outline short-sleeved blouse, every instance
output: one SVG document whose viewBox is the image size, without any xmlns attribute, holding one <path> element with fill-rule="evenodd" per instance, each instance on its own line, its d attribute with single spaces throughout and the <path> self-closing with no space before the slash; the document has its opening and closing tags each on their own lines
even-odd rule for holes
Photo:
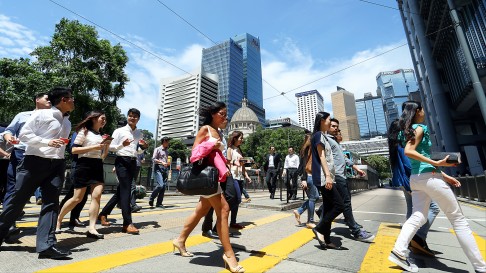
<svg viewBox="0 0 486 273">
<path fill-rule="evenodd" d="M 422 127 L 423 131 L 423 136 L 421 142 L 417 145 L 416 151 L 428 158 L 430 158 L 430 148 L 432 145 L 430 138 L 430 133 L 427 126 L 422 124 L 413 124 L 412 127 L 415 131 L 418 126 Z M 410 162 L 412 167 L 412 174 L 416 174 L 427 173 L 431 172 L 436 171 L 436 168 L 432 165 L 428 163 L 417 160 L 410 158 Z M 406 141 L 404 136 L 401 131 L 399 137 L 405 146 L 407 141 Z"/>
<path fill-rule="evenodd" d="M 96 145 L 100 144 L 103 140 L 101 134 L 88 130 L 87 134 L 85 134 L 85 129 L 81 129 L 77 134 L 76 139 L 75 137 L 74 145 L 85 147 Z M 100 150 L 93 150 L 88 152 L 84 153 L 78 155 L 79 158 L 84 157 L 101 159 L 102 157 L 102 151 Z"/>
</svg>

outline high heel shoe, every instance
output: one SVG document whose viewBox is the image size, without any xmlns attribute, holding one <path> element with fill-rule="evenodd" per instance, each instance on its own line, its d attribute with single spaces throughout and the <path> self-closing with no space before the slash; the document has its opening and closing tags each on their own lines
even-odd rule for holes
<svg viewBox="0 0 486 273">
<path fill-rule="evenodd" d="M 224 253 L 222 257 L 223 258 L 225 265 L 225 269 L 228 269 L 230 272 L 235 273 L 241 273 L 245 272 L 245 269 L 240 265 L 238 263 L 236 267 L 231 267 L 229 264 L 228 258 Z"/>
<path fill-rule="evenodd" d="M 186 257 L 192 257 L 195 255 L 190 252 L 188 252 L 185 248 L 185 247 L 180 246 L 179 241 L 178 243 L 177 239 L 174 239 L 172 243 L 173 245 L 173 251 L 174 253 L 176 248 L 177 248 L 181 256 Z"/>
</svg>

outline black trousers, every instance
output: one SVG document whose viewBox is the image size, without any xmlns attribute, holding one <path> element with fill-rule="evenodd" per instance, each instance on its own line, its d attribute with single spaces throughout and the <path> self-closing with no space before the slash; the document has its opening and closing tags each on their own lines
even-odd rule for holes
<svg viewBox="0 0 486 273">
<path fill-rule="evenodd" d="M 235 206 L 239 206 L 238 198 L 233 178 L 231 177 L 227 177 L 227 181 L 224 183 L 220 183 L 223 193 L 224 196 L 229 205 L 230 209 Z M 202 226 L 202 232 L 206 232 L 210 230 L 216 231 L 216 226 L 215 224 L 213 228 L 213 214 L 214 210 L 212 207 L 208 212 L 204 219 Z"/>
<path fill-rule="evenodd" d="M 322 196 L 323 202 L 323 210 L 322 210 L 319 223 L 315 227 L 316 230 L 323 235 L 326 243 L 331 243 L 330 237 L 332 221 L 341 213 L 342 213 L 344 208 L 343 201 L 341 197 L 335 184 L 333 184 L 332 190 L 328 190 L 323 186 L 319 188 Z"/>
<path fill-rule="evenodd" d="M 0 202 L 4 203 L 3 202 L 3 198 L 6 192 L 7 184 L 7 171 L 9 164 L 9 160 L 7 159 L 0 159 Z"/>
<path fill-rule="evenodd" d="M 119 184 L 116 192 L 101 211 L 100 214 L 106 216 L 110 214 L 117 203 L 119 203 L 122 211 L 123 221 L 124 226 L 132 224 L 131 209 L 131 190 L 132 184 L 136 169 L 136 158 L 117 156 L 115 160 L 115 169 Z"/>
<path fill-rule="evenodd" d="M 17 168 L 17 172 L 15 188 L 10 201 L 4 209 L 0 217 L 0 244 L 4 240 L 7 235 L 10 228 L 21 213 L 26 203 L 30 198 L 39 185 L 43 193 L 43 201 L 38 222 L 36 241 L 36 251 L 41 252 L 56 244 L 55 230 L 59 211 L 59 193 L 64 180 L 65 164 L 65 159 L 49 159 L 31 155 L 27 155 Z"/>
<path fill-rule="evenodd" d="M 84 196 L 81 202 L 76 205 L 70 213 L 70 220 L 69 225 L 71 226 L 75 226 L 75 220 L 79 218 L 82 211 L 86 203 L 91 189 L 90 190 L 90 186 L 86 191 Z M 74 193 L 74 173 L 76 165 L 76 161 L 73 160 L 71 164 L 71 172 L 70 174 L 71 186 L 68 192 L 61 202 L 60 204 L 60 208 L 62 208 L 67 200 L 68 200 L 73 197 Z"/>
<path fill-rule="evenodd" d="M 298 177 L 297 168 L 288 168 L 286 174 L 286 178 L 287 196 L 287 200 L 291 199 L 292 198 L 296 198 L 297 196 L 297 181 Z"/>
<path fill-rule="evenodd" d="M 275 194 L 276 189 L 277 185 L 278 170 L 273 167 L 269 167 L 267 170 L 266 175 L 266 181 L 268 189 L 271 194 Z"/>
</svg>

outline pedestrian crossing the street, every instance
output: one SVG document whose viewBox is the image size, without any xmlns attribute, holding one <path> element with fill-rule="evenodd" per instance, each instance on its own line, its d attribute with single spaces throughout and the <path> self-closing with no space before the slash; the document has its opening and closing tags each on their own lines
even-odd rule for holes
<svg viewBox="0 0 486 273">
<path fill-rule="evenodd" d="M 133 214 L 134 223 L 140 230 L 140 235 L 128 235 L 120 232 L 122 219 L 120 210 L 115 209 L 108 219 L 113 222 L 111 227 L 98 227 L 99 232 L 106 235 L 104 240 L 93 240 L 84 236 L 85 228 L 76 227 L 73 232 L 67 232 L 57 235 L 59 246 L 73 250 L 72 260 L 38 260 L 35 251 L 35 237 L 36 217 L 41 207 L 31 203 L 25 207 L 26 217 L 17 224 L 24 231 L 12 241 L 3 244 L 1 248 L 2 272 L 191 272 L 227 272 L 221 258 L 223 252 L 219 241 L 201 236 L 200 224 L 194 230 L 186 243 L 188 250 L 194 253 L 195 257 L 187 258 L 173 252 L 172 240 L 177 237 L 184 224 L 185 219 L 193 212 L 198 198 L 189 196 L 168 196 L 164 204 L 166 209 L 149 209 L 145 199 L 138 202 L 145 209 Z M 238 222 L 246 227 L 241 230 L 229 230 L 234 234 L 230 239 L 240 264 L 249 272 L 295 272 L 299 270 L 303 272 L 403 272 L 400 268 L 388 261 L 388 256 L 400 231 L 400 224 L 403 220 L 403 207 L 397 206 L 398 210 L 384 203 L 387 192 L 376 194 L 371 191 L 353 197 L 356 218 L 370 232 L 377 235 L 372 243 L 365 243 L 354 240 L 346 226 L 338 218 L 333 225 L 332 240 L 343 246 L 343 250 L 322 250 L 315 239 L 312 231 L 304 226 L 298 226 L 291 211 L 286 211 L 241 207 L 238 214 Z M 413 255 L 421 272 L 470 272 L 472 268 L 462 251 L 449 223 L 441 214 L 436 220 L 427 239 L 430 247 L 438 253 L 435 258 Z M 484 210 L 481 206 L 463 206 L 473 230 L 482 255 L 486 258 L 486 236 Z M 265 192 L 252 194 L 252 202 L 269 199 Z M 87 221 L 87 210 L 83 210 L 81 221 Z M 392 198 L 400 198 L 400 194 L 392 193 Z"/>
</svg>

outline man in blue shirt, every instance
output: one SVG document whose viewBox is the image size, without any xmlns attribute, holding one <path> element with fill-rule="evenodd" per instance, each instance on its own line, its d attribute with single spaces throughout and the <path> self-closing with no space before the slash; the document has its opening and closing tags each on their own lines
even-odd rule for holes
<svg viewBox="0 0 486 273">
<path fill-rule="evenodd" d="M 39 93 L 33 98 L 36 106 L 35 110 L 18 113 L 7 127 L 3 135 L 3 139 L 8 143 L 14 146 L 10 156 L 10 160 L 7 172 L 7 182 L 3 202 L 3 206 L 5 209 L 10 201 L 15 188 L 16 180 L 17 166 L 23 161 L 26 147 L 26 144 L 18 140 L 19 133 L 27 120 L 36 110 L 51 108 L 51 104 L 46 93 Z M 9 235 L 17 234 L 20 230 L 14 224 L 10 229 Z M 38 188 L 35 193 L 37 200 L 40 192 Z"/>
</svg>

